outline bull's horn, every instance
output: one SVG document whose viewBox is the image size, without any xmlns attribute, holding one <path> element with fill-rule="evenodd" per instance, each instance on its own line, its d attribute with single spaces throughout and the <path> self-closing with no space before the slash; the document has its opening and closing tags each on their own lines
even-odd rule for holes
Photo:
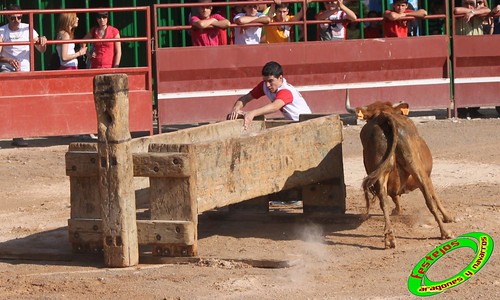
<svg viewBox="0 0 500 300">
<path fill-rule="evenodd" d="M 404 101 L 400 101 L 398 102 L 393 104 L 393 108 L 394 108 L 401 104 L 406 104 L 406 102 Z"/>
<path fill-rule="evenodd" d="M 357 114 L 356 110 L 355 109 L 351 107 L 350 102 L 349 93 L 349 89 L 346 89 L 346 93 L 345 104 L 346 111 L 352 114 Z"/>
</svg>

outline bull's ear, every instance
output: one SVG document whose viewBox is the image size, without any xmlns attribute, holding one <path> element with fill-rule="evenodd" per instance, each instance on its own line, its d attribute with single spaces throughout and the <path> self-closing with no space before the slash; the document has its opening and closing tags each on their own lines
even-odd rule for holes
<svg viewBox="0 0 500 300">
<path fill-rule="evenodd" d="M 368 113 L 365 107 L 356 107 L 356 111 L 357 117 L 359 120 L 364 120 L 368 119 Z"/>
<path fill-rule="evenodd" d="M 408 116 L 409 114 L 409 106 L 408 104 L 403 102 L 403 103 L 398 104 L 395 108 L 396 111 L 400 111 L 402 115 Z"/>
</svg>

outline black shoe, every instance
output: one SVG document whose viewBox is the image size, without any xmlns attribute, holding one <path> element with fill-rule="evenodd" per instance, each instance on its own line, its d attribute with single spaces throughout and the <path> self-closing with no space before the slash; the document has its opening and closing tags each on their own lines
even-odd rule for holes
<svg viewBox="0 0 500 300">
<path fill-rule="evenodd" d="M 22 138 L 14 138 L 12 141 L 11 145 L 17 147 L 27 147 L 29 146 L 27 142 Z"/>
<path fill-rule="evenodd" d="M 499 117 L 500 117 L 500 106 L 496 106 L 495 108 Z"/>
</svg>

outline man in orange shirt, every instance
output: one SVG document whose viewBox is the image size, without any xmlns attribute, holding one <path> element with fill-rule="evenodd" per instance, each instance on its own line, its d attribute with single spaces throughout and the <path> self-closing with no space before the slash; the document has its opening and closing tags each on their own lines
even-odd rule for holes
<svg viewBox="0 0 500 300">
<path fill-rule="evenodd" d="M 409 17 L 423 18 L 423 17 L 427 16 L 427 11 L 420 9 L 415 11 L 408 9 L 408 0 L 394 0 L 393 9 L 385 11 L 384 16 L 384 37 L 408 37 L 408 26 L 409 20 L 401 20 L 402 18 Z"/>
<path fill-rule="evenodd" d="M 290 16 L 289 13 L 288 3 L 282 3 L 281 0 L 274 0 L 274 2 L 271 6 L 267 15 L 271 18 L 271 22 L 281 22 L 298 21 L 302 20 L 304 13 L 304 7 L 294 16 Z M 293 31 L 293 25 L 285 25 L 275 26 L 269 25 L 264 27 L 266 40 L 267 43 L 271 43 L 290 42 Z M 307 0 L 306 3 L 308 4 L 310 0 Z"/>
</svg>

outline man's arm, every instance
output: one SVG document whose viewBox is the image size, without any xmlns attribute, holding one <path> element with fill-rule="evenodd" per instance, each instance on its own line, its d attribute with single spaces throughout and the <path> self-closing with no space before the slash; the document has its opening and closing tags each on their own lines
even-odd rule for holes
<svg viewBox="0 0 500 300">
<path fill-rule="evenodd" d="M 247 16 L 243 16 L 238 18 L 234 20 L 235 24 L 240 25 L 248 24 L 249 23 L 254 23 L 269 24 L 270 22 L 270 18 L 266 15 L 264 15 L 260 17 Z"/>
<path fill-rule="evenodd" d="M 280 5 L 281 4 L 281 0 L 273 0 L 274 2 L 275 3 L 271 4 L 270 8 L 267 13 L 267 15 L 271 20 L 274 17 L 275 13 L 275 7 L 276 5 Z"/>
<path fill-rule="evenodd" d="M 114 47 L 115 45 L 114 50 L 115 51 L 114 56 L 113 68 L 118 68 L 120 64 L 121 60 L 122 52 L 121 47 L 121 43 L 120 41 L 116 41 Z M 116 34 L 115 38 L 119 38 L 121 37 L 119 33 Z"/>
<path fill-rule="evenodd" d="M 229 120 L 233 120 L 238 118 L 238 116 L 246 114 L 241 110 L 248 102 L 249 102 L 255 98 L 251 95 L 251 92 L 240 97 L 235 103 L 231 112 L 227 115 L 227 119 Z"/>
<path fill-rule="evenodd" d="M 386 11 L 384 14 L 384 18 L 388 20 L 393 21 L 398 20 L 405 17 L 411 17 L 422 18 L 426 16 L 427 16 L 427 12 L 423 9 L 418 9 L 420 10 L 403 13 L 398 13 L 394 11 Z"/>
<path fill-rule="evenodd" d="M 343 0 L 339 0 L 338 3 L 340 9 L 346 13 L 347 17 L 348 20 L 353 21 L 357 19 L 357 17 L 355 13 L 346 6 L 344 5 Z"/>
<path fill-rule="evenodd" d="M 492 11 L 488 8 L 484 7 L 477 9 L 471 9 L 463 7 L 456 7 L 453 12 L 456 15 L 461 15 L 468 23 L 474 16 L 479 15 L 488 14 Z"/>
<path fill-rule="evenodd" d="M 302 19 L 304 15 L 304 11 L 307 11 L 307 6 L 310 2 L 312 0 L 306 0 L 306 5 L 305 7 L 301 7 L 300 11 L 294 16 L 294 21 L 298 21 L 302 20 Z"/>
<path fill-rule="evenodd" d="M 409 16 L 418 18 L 422 18 L 428 15 L 427 11 L 423 9 L 420 9 L 416 11 L 413 11 L 406 13 L 406 16 Z"/>
<path fill-rule="evenodd" d="M 21 65 L 20 67 L 20 62 L 17 60 L 5 57 L 4 56 L 0 54 L 0 61 L 2 63 L 7 63 L 11 65 L 16 71 L 20 71 Z M 0 42 L 3 42 L 3 37 L 0 37 Z M 3 46 L 0 46 L 0 52 L 1 54 L 2 50 Z"/>
<path fill-rule="evenodd" d="M 47 39 L 45 36 L 40 36 L 42 37 L 37 37 L 35 40 L 35 46 L 37 50 L 41 53 L 42 53 L 46 52 L 47 44 L 46 45 Z"/>
<path fill-rule="evenodd" d="M 217 19 L 210 18 L 208 19 L 203 19 L 205 20 L 197 19 L 196 21 L 192 22 L 192 27 L 194 27 L 199 29 L 203 29 L 207 28 L 212 27 L 212 22 L 213 24 L 216 20 Z"/>
<path fill-rule="evenodd" d="M 465 15 L 470 14 L 474 16 L 475 15 L 489 14 L 491 11 L 489 8 L 485 7 L 480 8 L 476 9 L 471 9 L 463 7 L 456 7 L 453 12 L 456 15 Z"/>
<path fill-rule="evenodd" d="M 276 112 L 280 110 L 285 104 L 284 100 L 279 99 L 275 99 L 274 101 L 259 108 L 244 113 L 244 130 L 248 129 L 249 126 L 254 117 L 268 114 Z"/>
<path fill-rule="evenodd" d="M 212 22 L 212 26 L 217 28 L 224 29 L 228 28 L 230 25 L 230 24 L 229 20 L 225 19 L 221 19 L 223 20 L 219 20 L 213 23 Z"/>
</svg>

